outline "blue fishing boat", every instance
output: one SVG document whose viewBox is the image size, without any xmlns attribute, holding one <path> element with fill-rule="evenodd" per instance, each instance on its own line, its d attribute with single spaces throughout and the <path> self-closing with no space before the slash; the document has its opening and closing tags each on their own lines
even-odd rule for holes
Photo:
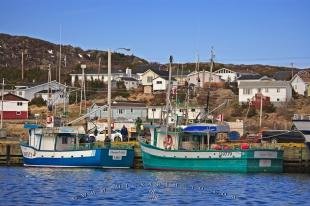
<svg viewBox="0 0 310 206">
<path fill-rule="evenodd" d="M 94 142 L 85 142 L 86 135 L 83 128 L 73 127 L 46 127 L 36 124 L 25 124 L 24 128 L 28 129 L 29 137 L 28 141 L 20 143 L 23 157 L 24 165 L 27 166 L 54 167 L 89 167 L 112 168 L 133 168 L 134 152 L 133 148 L 119 148 L 107 147 Z"/>
</svg>

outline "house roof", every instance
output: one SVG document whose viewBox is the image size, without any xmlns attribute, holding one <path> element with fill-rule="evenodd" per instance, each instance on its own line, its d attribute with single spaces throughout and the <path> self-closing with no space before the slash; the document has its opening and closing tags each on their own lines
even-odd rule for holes
<svg viewBox="0 0 310 206">
<path fill-rule="evenodd" d="M 132 77 L 121 77 L 120 79 L 124 81 L 138 81 L 138 80 Z"/>
<path fill-rule="evenodd" d="M 151 68 L 147 70 L 143 73 L 143 74 L 147 72 L 147 71 L 151 71 L 155 73 L 160 76 L 169 76 L 169 72 L 167 71 L 162 70 L 158 70 Z"/>
<path fill-rule="evenodd" d="M 132 101 L 113 101 L 112 103 L 112 107 L 146 107 L 146 104 L 142 102 Z M 94 103 L 98 106 L 102 106 L 107 105 L 106 103 Z"/>
<path fill-rule="evenodd" d="M 154 80 L 158 78 L 163 78 L 161 79 L 169 80 L 169 77 L 167 76 L 159 76 L 155 78 L 154 79 Z M 178 81 L 173 77 L 171 77 L 172 82 L 173 81 Z"/>
<path fill-rule="evenodd" d="M 277 80 L 281 80 L 283 81 L 290 80 L 292 73 L 291 71 L 278 71 L 280 72 L 276 72 L 273 76 L 274 79 Z"/>
<path fill-rule="evenodd" d="M 210 71 L 198 71 L 200 72 L 196 71 L 194 71 L 188 74 L 188 76 L 190 76 L 195 75 L 199 73 L 199 74 L 203 74 L 203 72 L 207 73 L 211 73 Z M 212 75 L 213 76 L 214 75 L 215 76 L 219 76 L 219 74 L 212 73 Z"/>
<path fill-rule="evenodd" d="M 218 73 L 219 71 L 226 70 L 230 71 L 234 73 L 238 73 L 237 72 L 231 69 L 223 68 L 216 70 L 215 73 Z"/>
<path fill-rule="evenodd" d="M 9 94 L 5 94 L 3 97 L 3 100 L 6 101 L 25 101 L 29 102 L 30 101 L 26 99 L 11 93 L 7 93 Z M 2 96 L 0 96 L 1 100 L 2 98 Z"/>
<path fill-rule="evenodd" d="M 37 92 L 35 93 L 48 93 L 48 90 L 42 90 Z M 59 92 L 61 90 L 52 90 L 49 92 L 54 93 Z"/>
<path fill-rule="evenodd" d="M 310 71 L 301 71 L 296 74 L 306 83 L 310 83 Z"/>
<path fill-rule="evenodd" d="M 257 80 L 263 77 L 264 76 L 256 73 L 250 74 L 252 73 L 244 73 L 246 74 L 241 74 L 241 76 L 237 79 L 240 80 Z"/>
<path fill-rule="evenodd" d="M 269 87 L 267 88 L 274 87 L 286 87 L 290 86 L 290 83 L 286 81 L 247 81 L 243 81 L 239 83 L 239 88 L 264 88 Z"/>
<path fill-rule="evenodd" d="M 49 84 L 47 81 L 46 83 L 40 84 L 35 85 L 30 87 L 24 88 L 16 88 L 15 90 L 19 91 L 22 90 L 27 90 L 32 89 L 36 87 L 38 87 L 43 85 L 47 85 Z M 67 87 L 67 86 L 60 83 L 55 80 L 54 80 L 50 82 L 51 87 L 55 87 L 55 85 L 58 85 L 64 87 L 64 88 Z"/>
</svg>

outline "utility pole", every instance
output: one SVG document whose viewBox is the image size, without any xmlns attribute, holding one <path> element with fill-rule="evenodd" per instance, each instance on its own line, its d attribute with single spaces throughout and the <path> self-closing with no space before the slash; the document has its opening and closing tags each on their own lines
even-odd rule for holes
<svg viewBox="0 0 310 206">
<path fill-rule="evenodd" d="M 100 74 L 101 62 L 101 57 L 99 57 L 98 68 L 98 74 Z"/>
<path fill-rule="evenodd" d="M 261 129 L 262 123 L 262 110 L 263 100 L 263 96 L 261 92 L 260 97 L 260 119 L 259 124 Z"/>
<path fill-rule="evenodd" d="M 59 71 L 58 76 L 59 74 L 58 82 L 61 83 L 61 63 L 62 56 L 62 52 L 61 48 L 62 50 L 61 43 L 62 45 L 61 40 L 62 42 L 61 36 L 62 28 L 60 24 L 60 41 L 59 48 L 60 46 L 59 51 L 60 51 L 59 60 Z"/>
<path fill-rule="evenodd" d="M 1 123 L 0 127 L 2 127 L 0 129 L 3 129 L 3 113 L 4 115 L 3 108 L 4 94 L 4 79 L 3 77 L 2 86 L 2 91 L 1 94 L 2 98 L 1 102 L 2 100 L 1 105 Z"/>
<path fill-rule="evenodd" d="M 209 106 L 210 92 L 211 88 L 212 74 L 213 66 L 214 62 L 213 61 L 215 60 L 213 60 L 215 56 L 213 51 L 213 47 L 212 46 L 211 51 L 210 67 L 209 79 L 209 83 L 207 97 L 207 103 L 206 107 L 205 112 L 207 112 L 207 119 L 209 115 L 209 110 L 210 110 Z"/>
<path fill-rule="evenodd" d="M 83 89 L 84 91 L 84 97 L 86 101 L 85 92 L 85 79 L 84 70 L 86 67 L 87 66 L 83 64 L 81 65 L 82 73 L 81 87 L 80 98 L 80 116 L 82 113 L 82 109 L 83 93 Z M 85 105 L 86 107 L 86 102 Z"/>
<path fill-rule="evenodd" d="M 24 80 L 24 65 L 23 54 L 24 56 L 23 50 L 21 56 L 21 60 L 22 74 L 22 80 Z"/>
<path fill-rule="evenodd" d="M 291 80 L 293 78 L 294 74 L 293 70 L 294 68 L 294 63 L 291 63 L 292 70 L 291 71 Z"/>
</svg>

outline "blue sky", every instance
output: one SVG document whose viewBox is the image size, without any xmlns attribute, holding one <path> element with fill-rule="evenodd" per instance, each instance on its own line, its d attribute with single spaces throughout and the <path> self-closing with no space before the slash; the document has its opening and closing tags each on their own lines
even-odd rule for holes
<svg viewBox="0 0 310 206">
<path fill-rule="evenodd" d="M 133 54 L 151 61 L 164 63 L 168 62 L 169 55 L 173 55 L 176 62 L 194 62 L 198 52 L 201 61 L 208 61 L 210 57 L 210 48 L 214 46 L 216 61 L 225 63 L 248 64 L 265 64 L 289 66 L 292 61 L 295 66 L 301 68 L 310 67 L 310 1 L 306 0 L 175 0 L 56 0 L 1 0 L 0 32 L 16 35 L 24 35 L 42 39 L 53 42 L 58 44 L 60 37 L 60 24 L 62 29 L 62 42 L 86 49 L 95 49 L 106 50 L 110 48 L 128 47 L 132 49 Z"/>
</svg>

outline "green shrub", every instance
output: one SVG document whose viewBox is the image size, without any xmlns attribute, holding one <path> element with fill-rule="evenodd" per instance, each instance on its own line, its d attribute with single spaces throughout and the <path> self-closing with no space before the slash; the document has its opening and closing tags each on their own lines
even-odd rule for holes
<svg viewBox="0 0 310 206">
<path fill-rule="evenodd" d="M 44 106 L 46 106 L 47 105 L 45 100 L 40 96 L 38 97 L 36 97 L 32 99 L 29 103 L 29 105 L 35 105 L 39 107 Z"/>
</svg>

